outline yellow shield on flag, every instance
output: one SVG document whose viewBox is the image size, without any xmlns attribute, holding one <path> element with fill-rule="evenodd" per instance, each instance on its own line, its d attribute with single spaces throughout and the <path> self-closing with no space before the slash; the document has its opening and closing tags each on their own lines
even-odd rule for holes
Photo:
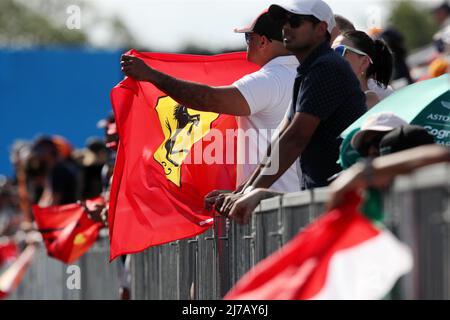
<svg viewBox="0 0 450 320">
<path fill-rule="evenodd" d="M 197 111 L 188 108 L 179 104 L 170 97 L 167 96 L 159 98 L 156 107 L 157 112 L 165 138 L 163 142 L 154 153 L 153 157 L 163 168 L 167 179 L 179 187 L 181 184 L 181 167 L 192 147 L 195 143 L 203 138 L 211 130 L 211 123 L 219 117 L 217 113 Z"/>
</svg>

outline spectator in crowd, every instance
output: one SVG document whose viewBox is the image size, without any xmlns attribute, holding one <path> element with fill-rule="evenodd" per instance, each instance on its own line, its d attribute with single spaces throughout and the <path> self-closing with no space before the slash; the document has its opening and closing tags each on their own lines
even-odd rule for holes
<svg viewBox="0 0 450 320">
<path fill-rule="evenodd" d="M 37 164 L 35 168 L 38 172 L 37 177 L 42 179 L 37 182 L 42 184 L 43 190 L 42 194 L 37 201 L 40 206 L 47 206 L 74 203 L 79 199 L 79 171 L 75 163 L 71 160 L 64 158 L 64 154 L 60 154 L 56 145 L 51 137 L 42 137 L 37 139 L 33 146 L 30 162 Z"/>
<path fill-rule="evenodd" d="M 412 84 L 413 82 L 406 60 L 408 54 L 405 45 L 404 36 L 397 30 L 391 27 L 382 32 L 380 36 L 380 39 L 384 40 L 393 53 L 394 59 L 394 69 L 393 73 L 392 80 L 396 80 L 405 83 L 405 85 Z"/>
<path fill-rule="evenodd" d="M 438 26 L 442 29 L 446 27 L 450 26 L 450 5 L 446 2 L 448 1 L 445 1 L 438 6 L 432 9 L 432 12 L 434 20 Z"/>
<path fill-rule="evenodd" d="M 432 13 L 434 20 L 439 27 L 439 31 L 433 36 L 434 43 L 436 48 L 438 52 L 443 53 L 447 50 L 450 43 L 450 6 L 447 2 L 443 2 L 442 4 L 432 9 Z"/>
<path fill-rule="evenodd" d="M 107 160 L 108 155 L 108 151 L 103 140 L 95 138 L 89 138 L 87 142 L 86 148 L 74 151 L 74 157 L 81 169 L 81 179 L 82 183 L 81 198 L 82 200 L 93 198 L 101 195 L 103 186 L 102 179 L 102 169 Z"/>
<path fill-rule="evenodd" d="M 109 195 L 111 184 L 112 175 L 116 157 L 116 153 L 119 141 L 114 115 L 112 114 L 98 122 L 97 127 L 104 129 L 104 142 L 96 141 L 92 141 L 88 145 L 90 152 L 95 153 L 104 160 L 103 162 L 103 168 L 100 169 L 101 179 L 103 183 L 102 193 L 105 203 L 98 203 L 93 205 L 93 207 L 88 207 L 84 201 L 80 202 L 84 207 L 86 212 L 91 219 L 98 222 L 102 222 L 105 227 L 108 225 L 108 211 Z M 131 277 L 130 264 L 131 255 L 122 255 L 119 260 L 118 266 L 119 290 L 119 296 L 121 300 L 130 300 Z M 104 150 L 103 145 L 108 149 Z M 105 155 L 102 151 L 106 151 Z"/>
<path fill-rule="evenodd" d="M 17 188 L 19 203 L 20 210 L 23 215 L 23 220 L 21 226 L 22 229 L 26 230 L 30 230 L 32 227 L 33 216 L 31 210 L 31 203 L 32 197 L 30 194 L 30 180 L 27 176 L 27 162 L 29 158 L 31 150 L 31 143 L 24 141 L 19 140 L 14 143 L 11 149 L 10 156 L 10 161 L 14 168 L 14 184 Z"/>
<path fill-rule="evenodd" d="M 382 138 L 389 132 L 395 128 L 408 124 L 406 121 L 391 112 L 383 112 L 371 115 L 370 115 L 362 125 L 360 130 L 352 137 L 351 144 L 354 149 L 363 157 L 374 158 L 380 156 L 379 145 Z"/>
<path fill-rule="evenodd" d="M 381 84 L 372 77 L 369 77 L 367 83 L 368 89 L 374 92 L 380 100 L 382 100 L 393 93 L 394 91 L 390 85 L 385 86 L 384 84 Z M 337 15 L 335 15 L 336 22 L 336 26 L 332 34 L 332 38 L 331 42 L 333 43 L 339 35 L 343 35 L 344 33 L 352 31 L 356 31 L 356 29 L 352 23 L 344 17 Z M 368 35 L 375 41 L 377 40 L 376 35 L 382 33 L 382 29 L 375 28 L 371 31 L 373 35 Z M 392 65 L 392 60 L 390 64 Z"/>
<path fill-rule="evenodd" d="M 280 26 L 269 18 L 268 10 L 264 10 L 249 27 L 234 30 L 245 34 L 247 45 L 247 60 L 261 66 L 261 70 L 245 76 L 229 86 L 216 87 L 180 80 L 158 71 L 148 66 L 141 60 L 135 57 L 123 55 L 121 63 L 125 74 L 137 80 L 150 82 L 184 106 L 197 110 L 238 116 L 238 127 L 237 158 L 246 161 L 239 161 L 237 168 L 237 183 L 242 184 L 254 170 L 257 164 L 247 160 L 249 155 L 257 153 L 260 159 L 264 156 L 267 147 L 270 143 L 270 136 L 258 137 L 259 133 L 277 129 L 285 114 L 289 105 L 298 61 L 284 45 Z M 287 192 L 300 191 L 299 172 L 294 163 L 274 186 L 275 189 Z M 246 132 L 258 132 L 258 135 L 249 135 L 249 143 L 245 144 Z M 210 196 L 214 197 L 219 193 L 217 191 Z M 263 140 L 267 143 L 257 143 Z"/>
<path fill-rule="evenodd" d="M 113 174 L 114 165 L 115 163 L 119 140 L 114 114 L 111 113 L 106 119 L 102 119 L 97 123 L 97 127 L 104 130 L 104 141 L 107 148 L 107 159 L 105 164 L 102 169 L 102 175 L 103 191 L 105 194 L 105 198 L 109 198 L 109 191 L 111 183 L 111 179 Z"/>
<path fill-rule="evenodd" d="M 430 78 L 435 78 L 445 74 L 449 72 L 449 61 L 445 58 L 437 58 L 433 60 L 429 66 L 428 70 L 428 74 Z"/>
<path fill-rule="evenodd" d="M 396 128 L 407 124 L 407 122 L 390 112 L 384 112 L 369 116 L 356 133 L 346 138 L 351 140 L 347 145 L 345 141 L 341 147 L 341 157 L 345 157 L 346 168 L 365 158 L 374 158 L 380 156 L 379 145 L 382 138 L 389 132 Z M 230 212 L 230 215 L 235 217 L 236 222 L 245 224 L 249 221 L 251 214 L 261 200 L 283 194 L 266 188 L 258 188 L 245 195 L 235 203 Z M 334 176 L 333 180 L 339 176 L 343 171 Z M 353 152 L 356 152 L 357 156 L 353 156 Z"/>
<path fill-rule="evenodd" d="M 378 143 L 385 134 L 396 127 L 407 124 L 408 123 L 391 112 L 382 112 L 380 113 L 370 115 L 361 126 L 361 128 L 354 129 L 352 132 L 349 132 L 341 144 L 339 158 L 338 162 L 343 169 L 348 169 L 357 162 L 367 157 L 375 157 L 379 156 Z M 340 173 L 330 178 L 330 181 L 335 179 Z"/>
<path fill-rule="evenodd" d="M 84 201 L 81 202 L 85 209 L 89 217 L 95 221 L 102 222 L 106 228 L 107 223 L 109 195 L 112 179 L 119 139 L 116 125 L 114 115 L 110 114 L 107 118 L 99 121 L 97 125 L 98 128 L 104 129 L 104 142 L 101 143 L 106 147 L 106 154 L 102 155 L 102 158 L 104 158 L 103 165 L 100 171 L 100 177 L 102 184 L 101 193 L 106 203 L 98 203 L 94 204 L 94 207 L 87 207 Z M 104 150 L 99 147 L 98 149 Z M 97 150 L 97 147 L 93 148 Z"/>
<path fill-rule="evenodd" d="M 280 138 L 273 144 L 268 157 L 260 164 L 246 184 L 243 192 L 226 196 L 218 211 L 227 216 L 235 201 L 255 188 L 267 188 L 295 161 L 300 158 L 302 174 L 302 190 L 326 186 L 329 178 L 341 170 L 337 162 L 341 140 L 338 135 L 366 111 L 365 96 L 361 90 L 358 81 L 349 64 L 331 49 L 330 42 L 335 23 L 332 11 L 326 3 L 320 0 L 310 0 L 306 1 L 295 1 L 288 5 L 272 5 L 269 9 L 270 15 L 283 26 L 284 41 L 286 48 L 295 53 L 300 62 L 293 92 L 293 102 L 287 115 L 287 120 L 280 131 Z M 275 166 L 275 173 L 271 172 Z"/>
<path fill-rule="evenodd" d="M 373 161 L 359 162 L 347 170 L 343 171 L 331 185 L 333 191 L 331 199 L 328 205 L 330 209 L 341 204 L 346 193 L 355 189 L 362 188 L 370 190 L 371 192 L 368 200 L 377 201 L 381 200 L 378 192 L 373 192 L 375 187 L 378 188 L 386 187 L 395 174 L 406 173 L 418 167 L 428 164 L 440 161 L 446 157 L 450 160 L 450 154 L 442 148 L 428 147 L 422 150 L 430 150 L 432 155 L 430 157 L 416 153 L 404 153 L 414 155 L 415 161 L 409 161 L 407 156 L 397 157 L 385 157 L 386 155 L 413 148 L 424 145 L 434 144 L 434 139 L 424 128 L 408 124 L 402 125 L 404 121 L 399 118 L 391 118 L 390 124 L 386 125 L 379 125 L 377 129 L 382 137 L 373 148 L 377 150 L 377 155 L 373 163 L 381 171 L 376 171 L 377 177 L 372 181 L 376 182 L 372 185 L 367 182 L 367 178 L 373 173 L 367 173 L 367 164 Z M 251 215 L 261 200 L 282 194 L 282 193 L 263 188 L 257 188 L 246 194 L 235 202 L 230 212 L 230 216 L 234 216 L 237 223 L 245 224 L 249 222 Z M 360 136 L 358 140 L 364 140 L 372 131 L 366 131 Z M 365 213 L 374 217 L 373 213 L 368 211 L 373 210 L 370 206 L 365 206 Z M 388 164 L 386 165 L 379 159 L 386 159 Z M 370 156 L 366 155 L 367 159 L 372 159 Z"/>
<path fill-rule="evenodd" d="M 63 137 L 58 135 L 54 135 L 50 137 L 52 141 L 55 145 L 62 160 L 72 162 L 74 162 L 72 158 L 73 147 L 69 141 Z"/>
<path fill-rule="evenodd" d="M 365 33 L 361 31 L 348 31 L 336 38 L 332 46 L 334 50 L 344 57 L 350 64 L 354 73 L 358 78 L 360 85 L 366 96 L 366 103 L 369 109 L 379 102 L 382 98 L 373 90 L 369 90 L 369 79 L 374 79 L 379 86 L 386 88 L 389 84 L 392 75 L 393 61 L 391 52 L 385 43 L 380 40 L 373 40 Z"/>
<path fill-rule="evenodd" d="M 332 42 L 340 35 L 347 32 L 351 31 L 355 31 L 356 29 L 353 23 L 346 18 L 340 15 L 335 14 L 334 16 L 336 23 L 336 27 L 332 30 L 331 37 L 331 42 Z"/>
<path fill-rule="evenodd" d="M 379 38 L 383 31 L 383 29 L 378 27 L 371 27 L 367 32 L 368 35 L 374 40 L 379 39 Z"/>
<path fill-rule="evenodd" d="M 418 168 L 435 163 L 444 162 L 450 162 L 450 149 L 445 147 L 434 144 L 434 140 L 432 136 L 428 134 L 426 130 L 418 126 L 405 125 L 397 128 L 386 134 L 380 142 L 379 148 L 381 156 L 371 161 L 358 163 L 342 173 L 331 185 L 332 194 L 328 203 L 328 208 L 339 206 L 342 202 L 346 193 L 356 190 L 364 190 L 370 188 L 382 189 L 387 187 L 395 176 L 408 173 Z"/>
<path fill-rule="evenodd" d="M 12 236 L 19 229 L 21 221 L 24 219 L 19 213 L 20 212 L 18 195 L 14 186 L 6 177 L 0 175 L 0 236 Z"/>
</svg>

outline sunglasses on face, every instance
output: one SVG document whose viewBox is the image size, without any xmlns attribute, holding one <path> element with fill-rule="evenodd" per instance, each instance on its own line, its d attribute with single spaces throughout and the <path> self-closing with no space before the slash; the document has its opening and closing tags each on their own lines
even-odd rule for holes
<svg viewBox="0 0 450 320">
<path fill-rule="evenodd" d="M 259 34 L 255 32 L 246 32 L 245 34 L 244 32 L 245 39 L 247 46 L 250 45 L 251 40 L 252 36 L 252 34 L 256 34 L 255 33 L 260 36 L 264 36 L 261 34 Z M 272 39 L 268 36 L 266 36 L 269 42 L 272 42 Z"/>
<path fill-rule="evenodd" d="M 346 52 L 349 51 L 359 55 L 368 57 L 369 60 L 372 65 L 373 63 L 373 62 L 369 55 L 362 51 L 352 47 L 344 45 L 340 45 L 336 47 L 333 50 L 343 57 L 345 57 Z"/>
<path fill-rule="evenodd" d="M 246 44 L 249 45 L 251 40 L 251 36 L 252 32 L 247 32 L 245 33 L 244 33 Z"/>
<path fill-rule="evenodd" d="M 281 15 L 275 19 L 282 26 L 284 26 L 287 22 L 292 29 L 297 28 L 304 24 L 303 23 L 307 21 L 315 23 L 321 22 L 312 17 L 303 15 L 291 14 L 285 13 L 287 14 Z"/>
</svg>

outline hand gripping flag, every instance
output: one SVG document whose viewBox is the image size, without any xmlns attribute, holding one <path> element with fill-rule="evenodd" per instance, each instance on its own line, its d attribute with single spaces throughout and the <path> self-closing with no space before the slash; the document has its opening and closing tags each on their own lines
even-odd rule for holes
<svg viewBox="0 0 450 320">
<path fill-rule="evenodd" d="M 102 226 L 101 223 L 95 222 L 88 217 L 83 207 L 78 204 L 69 204 L 65 205 L 47 207 L 43 208 L 36 205 L 33 206 L 33 211 L 37 225 L 43 237 L 48 255 L 68 264 L 73 262 L 87 252 L 92 245 L 97 240 L 98 233 Z M 87 206 L 91 203 L 101 203 L 104 201 L 101 197 L 85 201 Z"/>
<path fill-rule="evenodd" d="M 389 231 L 375 227 L 370 221 L 357 210 L 360 200 L 356 194 L 350 194 L 347 204 L 324 215 L 301 232 L 292 240 L 282 248 L 261 262 L 246 274 L 225 297 L 225 299 L 254 300 L 298 300 L 315 299 L 326 300 L 349 299 L 353 300 L 366 299 L 381 299 L 386 296 L 400 276 L 410 271 L 412 267 L 412 255 L 409 249 L 395 238 Z"/>
<path fill-rule="evenodd" d="M 111 98 L 120 139 L 111 192 L 109 218 L 111 249 L 111 260 L 122 254 L 140 252 L 148 247 L 198 235 L 213 225 L 213 213 L 203 210 L 204 195 L 215 189 L 235 189 L 235 139 L 227 139 L 227 129 L 236 129 L 236 122 L 234 117 L 207 112 L 200 112 L 181 105 L 149 83 L 126 78 L 112 90 Z M 235 53 L 212 56 L 201 56 L 170 54 L 155 54 L 141 53 L 133 50 L 128 53 L 144 60 L 146 64 L 180 79 L 212 85 L 229 85 L 246 74 L 256 71 L 260 67 L 245 60 L 245 53 Z"/>
</svg>

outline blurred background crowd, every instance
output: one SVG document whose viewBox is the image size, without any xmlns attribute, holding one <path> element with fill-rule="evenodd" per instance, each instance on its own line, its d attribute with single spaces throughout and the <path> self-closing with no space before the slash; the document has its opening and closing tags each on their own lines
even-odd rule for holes
<svg viewBox="0 0 450 320">
<path fill-rule="evenodd" d="M 160 45 L 156 41 L 151 45 L 141 40 L 146 30 L 137 31 L 131 22 L 119 14 L 117 2 L 109 8 L 105 1 L 15 0 L 0 0 L 0 129 L 0 237 L 10 237 L 33 228 L 31 205 L 36 204 L 43 206 L 68 204 L 102 195 L 109 187 L 118 139 L 113 116 L 109 114 L 109 91 L 122 77 L 119 62 L 120 54 L 131 48 L 146 51 L 169 51 L 196 54 L 212 54 L 245 50 L 245 42 L 240 38 L 221 46 L 174 35 L 172 40 L 180 44 L 167 49 L 169 44 Z M 400 0 L 376 2 L 387 12 L 381 24 L 364 29 L 372 38 L 384 40 L 394 54 L 394 70 L 390 85 L 396 90 L 412 83 L 434 78 L 449 72 L 450 54 L 450 4 L 446 2 Z M 83 27 L 70 29 L 67 18 L 78 13 L 68 9 L 73 5 L 81 10 Z M 363 12 L 364 2 L 355 1 L 328 1 L 335 12 L 352 19 L 339 9 L 338 2 L 352 3 Z M 233 21 L 232 16 L 228 16 L 228 22 L 238 26 L 257 11 L 245 9 L 249 16 L 242 16 L 242 21 Z M 128 6 L 144 8 L 143 1 L 127 1 Z M 172 1 L 171 5 L 179 12 L 183 2 Z M 159 32 L 161 37 L 169 37 L 165 33 L 165 25 L 161 24 Z M 146 1 L 150 15 L 153 1 Z M 166 24 L 180 24 L 184 21 L 166 21 Z M 255 0 L 254 7 L 261 8 L 262 4 Z M 231 29 L 222 30 L 232 35 Z M 220 24 L 212 29 L 218 32 Z M 232 6 L 240 6 L 237 1 Z"/>
<path fill-rule="evenodd" d="M 120 15 L 120 5 L 113 1 L 108 5 L 102 1 L 2 0 L 0 4 L 0 61 L 1 71 L 0 138 L 0 235 L 10 235 L 32 219 L 30 204 L 63 204 L 98 196 L 107 183 L 114 157 L 114 151 L 106 145 L 115 133 L 113 115 L 109 116 L 109 91 L 122 77 L 118 62 L 121 53 L 131 48 L 147 51 L 159 51 L 158 41 L 151 45 L 141 39 L 146 30 L 137 30 L 128 16 Z M 384 39 L 394 54 L 394 70 L 390 85 L 396 90 L 411 83 L 439 76 L 449 71 L 450 35 L 450 6 L 447 2 L 398 0 L 400 1 L 382 1 L 377 4 L 385 11 L 380 25 L 364 29 L 373 39 Z M 217 26 L 214 31 L 230 33 L 236 42 L 225 42 L 222 47 L 202 41 L 175 35 L 172 40 L 179 45 L 170 47 L 175 52 L 198 54 L 211 54 L 245 50 L 245 43 L 228 29 L 219 31 Z M 69 8 L 74 5 L 80 9 L 82 28 L 69 29 L 67 17 L 78 13 Z M 363 3 L 342 0 L 342 4 L 329 1 L 335 12 L 340 13 L 340 6 L 351 5 L 364 17 Z M 153 17 L 151 8 L 160 3 L 129 1 L 130 10 L 148 8 L 148 15 Z M 170 33 L 170 27 L 161 26 L 160 34 Z M 248 2 L 241 5 L 261 7 L 261 4 Z M 355 18 L 354 22 L 364 26 L 364 21 Z M 182 6 L 181 2 L 174 1 L 171 6 Z M 247 21 L 251 19 L 244 15 L 238 18 Z M 192 11 L 203 4 L 194 3 Z M 240 5 L 234 2 L 228 5 L 235 8 Z M 227 21 L 237 26 L 241 21 Z M 250 17 L 252 10 L 243 10 Z M 194 32 L 201 34 L 194 25 Z M 164 42 L 161 47 L 166 51 Z"/>
</svg>

